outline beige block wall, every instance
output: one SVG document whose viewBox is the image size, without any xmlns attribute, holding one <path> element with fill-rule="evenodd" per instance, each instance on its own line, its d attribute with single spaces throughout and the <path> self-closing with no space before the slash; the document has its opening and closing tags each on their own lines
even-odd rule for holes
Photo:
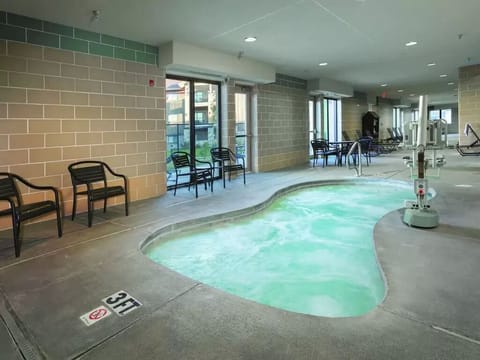
<svg viewBox="0 0 480 360">
<path fill-rule="evenodd" d="M 379 98 L 376 106 L 374 106 L 374 111 L 376 111 L 380 118 L 379 123 L 379 139 L 386 139 L 391 137 L 388 133 L 387 128 L 393 128 L 393 102 L 389 99 L 385 99 Z"/>
<path fill-rule="evenodd" d="M 156 66 L 49 48 L 10 41 L 0 40 L 0 79 L 0 171 L 14 172 L 37 184 L 48 184 L 58 187 L 62 192 L 65 215 L 71 213 L 71 183 L 67 168 L 68 164 L 79 160 L 92 159 L 104 161 L 113 167 L 115 171 L 129 175 L 130 202 L 163 194 L 166 190 L 165 175 L 165 73 Z M 45 194 L 31 193 L 26 195 L 25 200 L 43 198 Z M 10 227 L 11 220 L 0 218 L 0 228 Z M 147 85 L 150 78 L 156 81 L 154 88 Z M 84 200 L 80 204 L 80 211 L 87 209 Z M 111 202 L 121 202 L 120 198 Z"/>
<path fill-rule="evenodd" d="M 308 100 L 306 89 L 290 86 L 289 87 L 287 82 L 282 82 L 282 85 L 277 83 L 258 86 L 258 126 L 257 130 L 258 136 L 258 171 L 267 171 L 284 168 L 304 163 L 308 161 Z"/>
<path fill-rule="evenodd" d="M 459 81 L 458 104 L 458 123 L 459 141 L 460 145 L 469 145 L 475 140 L 474 138 L 465 136 L 464 129 L 466 124 L 469 122 L 480 136 L 480 75 L 480 64 L 459 68 Z"/>
<path fill-rule="evenodd" d="M 346 98 L 342 98 L 342 131 L 346 131 L 352 141 L 357 138 L 356 130 L 362 130 L 362 117 L 368 110 L 368 105 L 365 97 L 357 96 L 358 97 Z"/>
</svg>

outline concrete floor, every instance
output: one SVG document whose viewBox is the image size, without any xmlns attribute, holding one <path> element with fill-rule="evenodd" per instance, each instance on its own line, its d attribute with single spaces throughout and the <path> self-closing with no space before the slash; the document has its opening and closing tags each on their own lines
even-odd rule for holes
<svg viewBox="0 0 480 360">
<path fill-rule="evenodd" d="M 353 178 L 352 170 L 334 167 L 306 167 L 249 175 L 245 187 L 238 178 L 222 190 L 220 181 L 216 182 L 213 194 L 200 190 L 198 200 L 184 188 L 174 198 L 171 192 L 160 198 L 132 203 L 130 217 L 123 216 L 123 207 L 110 207 L 106 213 L 96 212 L 92 229 L 87 227 L 84 213 L 73 222 L 64 218 L 64 236 L 58 240 L 53 222 L 30 225 L 23 230 L 22 257 L 15 259 L 10 231 L 0 231 L 0 356 L 2 360 L 19 359 L 354 359 L 480 359 L 480 202 L 480 157 L 462 158 L 452 150 L 446 150 L 447 163 L 438 179 L 429 182 L 439 193 L 431 204 L 440 213 L 440 226 L 431 230 L 409 228 L 401 222 L 401 210 L 391 212 L 379 221 L 374 230 L 374 238 L 380 263 L 389 286 L 385 302 L 362 317 L 335 319 L 292 313 L 238 298 L 194 281 L 152 262 L 140 252 L 140 244 L 152 234 L 167 225 L 186 220 L 197 223 L 200 218 L 249 207 L 265 201 L 281 188 L 304 181 Z M 103 304 L 100 300 L 120 290 L 125 290 L 144 305 L 122 317 L 113 314 L 88 327 L 78 317 Z M 367 179 L 384 178 L 409 181 L 409 170 L 403 165 L 402 156 L 410 153 L 397 152 L 374 158 L 371 166 L 363 168 Z"/>
</svg>

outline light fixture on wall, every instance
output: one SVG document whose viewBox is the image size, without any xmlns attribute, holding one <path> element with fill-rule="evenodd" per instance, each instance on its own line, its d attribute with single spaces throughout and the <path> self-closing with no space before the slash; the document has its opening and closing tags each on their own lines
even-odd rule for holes
<svg viewBox="0 0 480 360">
<path fill-rule="evenodd" d="M 100 16 L 100 10 L 94 10 L 92 11 L 91 22 L 95 22 L 99 20 Z"/>
</svg>

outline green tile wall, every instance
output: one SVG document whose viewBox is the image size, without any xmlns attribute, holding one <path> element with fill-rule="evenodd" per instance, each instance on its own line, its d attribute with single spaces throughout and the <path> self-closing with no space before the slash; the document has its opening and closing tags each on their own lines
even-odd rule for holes
<svg viewBox="0 0 480 360">
<path fill-rule="evenodd" d="M 27 32 L 27 42 L 29 43 L 51 47 L 58 48 L 59 46 L 59 35 L 42 32 L 28 29 Z"/>
<path fill-rule="evenodd" d="M 49 22 L 45 21 L 43 23 L 43 30 L 46 32 L 53 33 L 66 36 L 73 37 L 73 28 L 71 27 L 66 26 Z"/>
<path fill-rule="evenodd" d="M 114 54 L 115 58 L 123 59 L 124 60 L 135 61 L 135 52 L 132 50 L 116 47 L 114 51 Z"/>
<path fill-rule="evenodd" d="M 0 11 L 0 39 L 10 40 L 57 48 L 114 58 L 150 64 L 157 64 L 158 58 L 158 48 L 147 44 L 89 31 L 51 22 L 36 19 L 2 11 Z"/>
<path fill-rule="evenodd" d="M 26 32 L 25 28 L 20 27 L 1 24 L 0 25 L 0 37 L 1 39 L 12 40 L 21 42 L 25 42 L 26 40 Z"/>
<path fill-rule="evenodd" d="M 60 46 L 62 49 L 81 52 L 88 53 L 88 41 L 78 39 L 74 39 L 69 37 L 61 37 L 61 41 Z"/>
<path fill-rule="evenodd" d="M 88 31 L 76 28 L 74 30 L 74 37 L 80 39 L 97 42 L 100 42 L 100 34 L 98 33 Z"/>
<path fill-rule="evenodd" d="M 41 30 L 43 29 L 43 25 L 41 20 L 34 19 L 32 18 L 14 14 L 10 13 L 7 13 L 7 23 L 13 25 L 19 26 L 32 29 Z"/>
<path fill-rule="evenodd" d="M 102 34 L 101 41 L 102 43 L 115 46 L 121 47 L 125 47 L 125 40 L 123 39 L 107 35 Z"/>
<path fill-rule="evenodd" d="M 90 42 L 89 45 L 89 53 L 92 54 L 104 56 L 109 57 L 114 57 L 114 49 L 112 46 L 104 45 L 92 42 Z"/>
</svg>

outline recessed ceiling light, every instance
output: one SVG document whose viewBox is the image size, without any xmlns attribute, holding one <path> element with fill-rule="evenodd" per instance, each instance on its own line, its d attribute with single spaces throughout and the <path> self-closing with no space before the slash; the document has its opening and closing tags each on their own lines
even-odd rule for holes
<svg viewBox="0 0 480 360">
<path fill-rule="evenodd" d="M 408 96 L 413 97 L 417 95 L 413 93 Z"/>
<path fill-rule="evenodd" d="M 383 87 L 387 87 L 389 85 L 386 83 L 382 84 L 379 86 Z"/>
<path fill-rule="evenodd" d="M 327 66 L 328 64 L 328 62 L 322 62 L 317 65 L 321 66 Z"/>
<path fill-rule="evenodd" d="M 454 85 L 456 83 L 452 82 L 448 82 L 448 85 Z"/>
<path fill-rule="evenodd" d="M 250 36 L 248 37 L 247 37 L 243 40 L 246 42 L 254 42 L 258 39 L 256 37 Z"/>
<path fill-rule="evenodd" d="M 441 74 L 440 77 L 443 78 L 447 77 L 449 75 L 445 74 Z"/>
<path fill-rule="evenodd" d="M 399 89 L 399 90 L 396 91 L 400 93 L 401 93 L 405 91 L 403 89 Z"/>
<path fill-rule="evenodd" d="M 408 42 L 404 45 L 408 47 L 411 46 L 417 45 L 417 42 L 415 41 L 412 41 Z"/>
<path fill-rule="evenodd" d="M 434 62 L 430 62 L 432 63 L 428 63 L 427 66 L 429 67 L 436 66 L 436 63 Z"/>
</svg>

